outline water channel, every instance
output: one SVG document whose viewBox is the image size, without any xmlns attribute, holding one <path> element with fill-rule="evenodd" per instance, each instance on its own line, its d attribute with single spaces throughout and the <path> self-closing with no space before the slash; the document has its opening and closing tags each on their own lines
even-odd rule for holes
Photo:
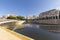
<svg viewBox="0 0 60 40">
<path fill-rule="evenodd" d="M 41 25 L 41 24 L 31 24 L 32 23 L 24 24 L 24 28 L 21 29 L 17 29 L 13 31 L 17 32 L 21 34 L 28 36 L 28 37 L 30 37 L 36 40 L 60 40 L 60 25 Z M 55 30 L 54 32 L 53 30 Z M 51 31 L 52 30 L 52 31 Z M 56 32 L 55 31 L 56 31 Z"/>
</svg>

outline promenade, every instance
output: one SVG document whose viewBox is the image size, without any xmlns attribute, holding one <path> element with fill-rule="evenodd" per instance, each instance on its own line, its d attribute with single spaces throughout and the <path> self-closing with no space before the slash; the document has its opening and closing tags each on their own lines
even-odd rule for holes
<svg viewBox="0 0 60 40">
<path fill-rule="evenodd" d="M 19 34 L 10 30 L 3 27 L 0 27 L 0 40 L 34 40 L 21 34 Z"/>
</svg>

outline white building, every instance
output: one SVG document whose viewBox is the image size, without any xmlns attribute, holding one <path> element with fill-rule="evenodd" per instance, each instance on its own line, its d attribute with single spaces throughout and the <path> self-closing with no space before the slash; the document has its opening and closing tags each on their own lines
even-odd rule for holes
<svg viewBox="0 0 60 40">
<path fill-rule="evenodd" d="M 18 16 L 14 14 L 8 14 L 6 15 L 5 15 L 1 18 L 6 18 L 10 16 Z"/>
</svg>

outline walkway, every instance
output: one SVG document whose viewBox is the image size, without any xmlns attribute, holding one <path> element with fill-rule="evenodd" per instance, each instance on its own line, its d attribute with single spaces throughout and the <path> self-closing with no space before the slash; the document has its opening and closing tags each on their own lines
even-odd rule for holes
<svg viewBox="0 0 60 40">
<path fill-rule="evenodd" d="M 8 23 L 11 22 L 16 22 L 18 20 L 7 20 L 5 21 L 1 21 L 0 24 Z"/>
<path fill-rule="evenodd" d="M 10 30 L 6 29 L 7 28 L 0 27 L 0 40 L 34 40 L 21 34 L 19 34 Z"/>
</svg>

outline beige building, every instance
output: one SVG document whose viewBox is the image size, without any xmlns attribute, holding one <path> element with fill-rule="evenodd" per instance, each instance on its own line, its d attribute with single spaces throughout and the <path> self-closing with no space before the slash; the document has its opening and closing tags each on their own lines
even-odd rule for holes
<svg viewBox="0 0 60 40">
<path fill-rule="evenodd" d="M 60 24 L 60 10 L 56 9 L 51 9 L 53 10 L 46 11 L 39 14 L 39 18 L 38 16 L 35 20 L 32 20 L 37 23 L 50 24 Z"/>
<path fill-rule="evenodd" d="M 35 19 L 39 17 L 39 15 L 35 15 L 31 16 L 28 16 L 27 19 Z"/>
<path fill-rule="evenodd" d="M 45 17 L 49 18 L 51 17 L 52 18 L 59 18 L 60 10 L 54 9 L 44 12 L 40 13 L 39 18 L 47 18 Z"/>
<path fill-rule="evenodd" d="M 6 14 L 8 15 L 4 15 L 3 18 L 6 18 L 10 16 L 14 16 L 14 17 L 18 15 L 12 14 Z"/>
<path fill-rule="evenodd" d="M 60 24 L 60 10 L 54 9 L 44 12 L 40 13 L 39 18 L 40 19 L 36 22 L 40 23 L 49 24 Z"/>
</svg>

